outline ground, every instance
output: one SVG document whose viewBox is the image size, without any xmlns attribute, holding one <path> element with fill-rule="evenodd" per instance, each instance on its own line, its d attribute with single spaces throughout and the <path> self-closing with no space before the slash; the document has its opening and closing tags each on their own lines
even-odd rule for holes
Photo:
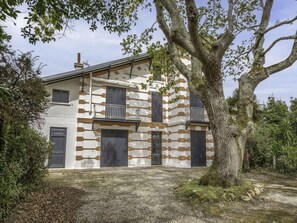
<svg viewBox="0 0 297 223">
<path fill-rule="evenodd" d="M 50 171 L 47 181 L 47 187 L 41 191 L 32 195 L 16 208 L 6 222 L 91 222 L 106 223 L 116 222 L 120 223 L 145 222 L 171 222 L 175 223 L 218 222 L 297 222 L 297 179 L 293 177 L 288 177 L 260 173 L 247 174 L 243 177 L 265 184 L 265 189 L 261 196 L 249 202 L 231 202 L 205 203 L 194 206 L 175 196 L 174 189 L 184 182 L 192 178 L 200 178 L 207 169 L 201 168 L 184 169 L 165 167 L 152 167 L 148 168 L 106 168 L 98 170 L 60 170 Z"/>
</svg>

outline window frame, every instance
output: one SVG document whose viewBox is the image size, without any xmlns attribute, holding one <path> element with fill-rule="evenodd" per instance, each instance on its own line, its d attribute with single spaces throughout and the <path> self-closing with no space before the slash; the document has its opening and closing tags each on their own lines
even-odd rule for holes
<svg viewBox="0 0 297 223">
<path fill-rule="evenodd" d="M 151 108 L 152 108 L 151 111 L 152 114 L 151 119 L 152 122 L 161 123 L 163 123 L 163 95 L 158 92 L 152 92 L 151 97 L 152 97 L 151 104 L 152 105 Z M 161 103 L 159 108 L 155 106 L 158 104 L 158 100 L 160 100 Z M 153 98 L 157 96 L 161 98 L 158 99 L 155 99 Z"/>
<path fill-rule="evenodd" d="M 52 101 L 50 102 L 57 103 L 61 103 L 68 104 L 70 101 L 70 92 L 69 90 L 53 89 L 52 90 Z M 63 93 L 66 93 L 64 96 L 67 94 L 67 99 L 68 100 L 63 100 L 66 99 L 66 98 L 63 98 L 63 97 Z"/>
</svg>

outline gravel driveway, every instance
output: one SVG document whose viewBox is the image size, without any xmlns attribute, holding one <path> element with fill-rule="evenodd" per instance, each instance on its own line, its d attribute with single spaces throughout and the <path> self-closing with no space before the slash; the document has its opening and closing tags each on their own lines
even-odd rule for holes
<svg viewBox="0 0 297 223">
<path fill-rule="evenodd" d="M 177 198 L 174 193 L 174 189 L 184 182 L 192 178 L 199 178 L 206 172 L 206 168 L 183 169 L 158 166 L 147 168 L 103 168 L 99 170 L 51 170 L 47 182 L 47 186 L 42 190 L 28 197 L 18 205 L 6 222 L 11 223 L 53 222 L 58 223 L 76 222 L 89 223 L 145 223 L 149 222 L 156 223 L 168 223 L 228 222 L 252 222 L 297 223 L 297 177 L 290 177 L 268 173 L 253 173 L 245 174 L 244 177 L 265 185 L 264 193 L 252 201 L 247 202 L 241 201 L 209 203 L 202 203 L 196 206 L 191 205 Z"/>
<path fill-rule="evenodd" d="M 194 211 L 187 205 L 177 200 L 172 190 L 183 182 L 191 178 L 199 178 L 205 172 L 205 168 L 197 169 L 182 169 L 163 167 L 152 167 L 150 168 L 110 168 L 93 171 L 82 171 L 76 172 L 72 171 L 68 171 L 64 173 L 58 172 L 51 172 L 51 178 L 59 179 L 64 183 L 68 182 L 72 185 L 87 191 L 87 195 L 83 197 L 84 205 L 77 211 L 77 222 L 117 222 L 121 223 L 144 222 L 201 222 L 202 213 L 199 211 Z"/>
<path fill-rule="evenodd" d="M 273 176 L 257 174 L 248 174 L 244 177 L 266 184 L 265 192 L 257 199 L 250 202 L 231 202 L 207 203 L 193 207 L 175 197 L 174 190 L 180 184 L 192 178 L 199 178 L 206 172 L 206 168 L 198 168 L 184 169 L 158 166 L 147 168 L 108 168 L 97 170 L 75 171 L 52 171 L 50 175 L 52 180 L 83 190 L 87 193 L 82 198 L 83 204 L 76 212 L 76 216 L 77 222 L 96 222 L 101 223 L 114 222 L 118 223 L 149 222 L 155 223 L 164 222 L 180 223 L 213 222 L 297 222 L 297 182 L 295 178 L 280 178 Z M 271 188 L 271 185 L 278 185 L 277 182 L 281 185 Z M 289 197 L 292 202 L 287 203 Z M 280 196 L 284 197 L 281 201 Z"/>
</svg>

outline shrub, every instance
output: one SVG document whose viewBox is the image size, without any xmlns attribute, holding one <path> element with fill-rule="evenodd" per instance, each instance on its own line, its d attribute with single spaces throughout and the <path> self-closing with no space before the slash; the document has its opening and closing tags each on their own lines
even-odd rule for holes
<svg viewBox="0 0 297 223">
<path fill-rule="evenodd" d="M 297 147 L 291 146 L 283 146 L 281 149 L 282 154 L 277 157 L 276 162 L 276 168 L 279 172 L 289 174 L 296 174 L 297 172 Z"/>
<path fill-rule="evenodd" d="M 38 187 L 42 182 L 43 178 L 47 172 L 47 169 L 45 165 L 46 159 L 48 158 L 51 146 L 47 139 L 35 130 L 25 125 L 20 125 L 14 124 L 6 127 L 4 137 L 4 146 L 0 153 L 0 216 L 0 220 L 3 219 L 14 205 L 25 193 L 30 192 Z"/>
</svg>

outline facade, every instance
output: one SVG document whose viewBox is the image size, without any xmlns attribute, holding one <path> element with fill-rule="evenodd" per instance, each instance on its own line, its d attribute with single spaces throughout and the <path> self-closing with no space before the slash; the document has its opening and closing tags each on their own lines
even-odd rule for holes
<svg viewBox="0 0 297 223">
<path fill-rule="evenodd" d="M 137 166 L 163 165 L 179 167 L 210 166 L 213 156 L 213 141 L 206 112 L 201 101 L 189 92 L 186 79 L 182 75 L 175 81 L 180 89 L 177 93 L 168 91 L 165 95 L 158 94 L 158 89 L 166 84 L 166 79 L 156 79 L 150 87 L 143 89 L 140 83 L 145 83 L 150 76 L 150 59 L 145 53 L 136 57 L 126 58 L 89 67 L 82 68 L 79 60 L 75 65 L 80 68 L 73 71 L 45 77 L 44 81 L 46 88 L 51 94 L 50 108 L 44 115 L 45 123 L 41 131 L 55 143 L 49 162 L 49 168 L 64 168 L 68 169 L 79 168 L 94 168 L 120 166 L 132 167 Z"/>
</svg>

